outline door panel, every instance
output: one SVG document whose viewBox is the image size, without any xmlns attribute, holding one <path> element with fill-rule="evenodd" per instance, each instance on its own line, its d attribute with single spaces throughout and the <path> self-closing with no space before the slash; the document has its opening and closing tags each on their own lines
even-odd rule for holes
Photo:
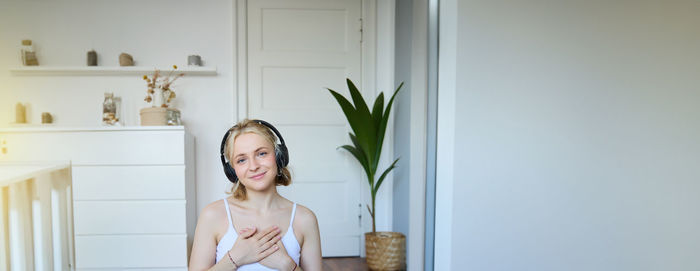
<svg viewBox="0 0 700 271">
<path fill-rule="evenodd" d="M 257 0 L 247 2 L 247 47 L 248 117 L 264 119 L 274 124 L 284 136 L 289 150 L 293 181 L 291 186 L 278 189 L 282 195 L 307 207 L 314 211 L 319 221 L 324 256 L 358 256 L 360 251 L 359 247 L 361 234 L 359 217 L 361 194 L 359 190 L 362 180 L 361 169 L 348 153 L 337 149 L 341 145 L 349 143 L 346 121 L 339 107 L 326 88 L 333 89 L 347 95 L 345 79 L 350 78 L 357 84 L 361 84 L 361 0 L 319 1 L 293 0 L 276 1 Z"/>
</svg>

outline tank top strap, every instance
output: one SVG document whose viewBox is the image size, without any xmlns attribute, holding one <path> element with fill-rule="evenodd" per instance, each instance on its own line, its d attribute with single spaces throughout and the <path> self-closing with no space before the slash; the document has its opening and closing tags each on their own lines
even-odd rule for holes
<svg viewBox="0 0 700 271">
<path fill-rule="evenodd" d="M 233 225 L 232 221 L 231 214 L 229 207 L 228 202 L 226 198 L 223 199 L 226 211 L 227 216 L 229 223 L 229 228 L 232 229 L 233 229 Z"/>
<path fill-rule="evenodd" d="M 295 215 L 296 207 L 297 207 L 297 203 L 295 203 L 294 202 L 292 211 L 291 215 L 290 224 L 289 228 L 292 228 L 293 223 Z"/>
</svg>

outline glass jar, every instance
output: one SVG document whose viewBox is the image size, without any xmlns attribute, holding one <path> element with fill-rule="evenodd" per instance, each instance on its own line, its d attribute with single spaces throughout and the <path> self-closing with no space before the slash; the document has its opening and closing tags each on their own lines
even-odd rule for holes
<svg viewBox="0 0 700 271">
<path fill-rule="evenodd" d="M 117 123 L 118 121 L 116 114 L 116 105 L 114 101 L 114 97 L 113 93 L 105 93 L 104 95 L 105 99 L 103 103 L 103 119 L 102 121 L 104 125 L 113 125 Z"/>
<path fill-rule="evenodd" d="M 39 63 L 31 40 L 22 40 L 22 47 L 21 52 L 22 64 L 26 66 L 37 66 Z"/>
<path fill-rule="evenodd" d="M 168 127 L 169 126 L 179 126 L 181 125 L 180 112 L 178 109 L 169 108 L 168 107 L 166 117 Z"/>
</svg>

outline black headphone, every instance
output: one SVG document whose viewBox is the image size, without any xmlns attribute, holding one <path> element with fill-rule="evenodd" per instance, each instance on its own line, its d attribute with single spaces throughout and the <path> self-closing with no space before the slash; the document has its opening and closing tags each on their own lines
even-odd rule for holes
<svg viewBox="0 0 700 271">
<path fill-rule="evenodd" d="M 276 144 L 274 151 L 275 151 L 275 158 L 278 170 L 278 175 L 281 175 L 281 170 L 288 165 L 289 161 L 289 157 L 288 150 L 286 146 L 283 138 L 279 132 L 274 126 L 264 120 L 252 120 L 252 121 L 265 126 L 274 132 L 274 134 L 280 139 L 280 144 Z M 235 125 L 227 131 L 223 138 L 220 149 L 220 156 L 222 164 L 224 168 L 224 172 L 226 176 L 232 183 L 236 183 L 238 180 L 236 173 L 227 160 L 225 156 L 225 149 L 227 140 L 232 130 L 239 125 Z"/>
</svg>

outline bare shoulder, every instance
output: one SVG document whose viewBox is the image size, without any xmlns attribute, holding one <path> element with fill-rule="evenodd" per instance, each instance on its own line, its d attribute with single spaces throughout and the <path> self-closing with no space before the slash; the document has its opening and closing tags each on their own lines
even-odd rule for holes
<svg viewBox="0 0 700 271">
<path fill-rule="evenodd" d="M 225 215 L 225 211 L 221 211 L 225 209 L 224 203 L 225 202 L 221 200 L 217 200 L 205 206 L 202 210 L 200 214 L 200 217 L 202 217 L 208 220 L 213 218 L 215 219 L 221 217 Z"/>
<path fill-rule="evenodd" d="M 296 216 L 295 220 L 295 224 L 297 224 L 305 229 L 314 228 L 318 227 L 317 224 L 318 224 L 317 219 L 315 215 L 312 210 L 311 210 L 305 206 L 298 204 L 295 216 Z"/>
<path fill-rule="evenodd" d="M 218 200 L 209 204 L 202 209 L 199 215 L 198 224 L 199 225 L 209 228 L 215 232 L 217 232 L 220 230 L 217 230 L 223 222 L 227 219 L 225 210 L 224 201 Z"/>
<path fill-rule="evenodd" d="M 321 248 L 320 233 L 317 218 L 313 211 L 304 206 L 298 205 L 297 208 L 297 218 L 294 224 L 295 229 L 300 229 L 302 237 L 299 241 L 301 248 L 301 266 L 306 270 L 321 270 Z"/>
</svg>

